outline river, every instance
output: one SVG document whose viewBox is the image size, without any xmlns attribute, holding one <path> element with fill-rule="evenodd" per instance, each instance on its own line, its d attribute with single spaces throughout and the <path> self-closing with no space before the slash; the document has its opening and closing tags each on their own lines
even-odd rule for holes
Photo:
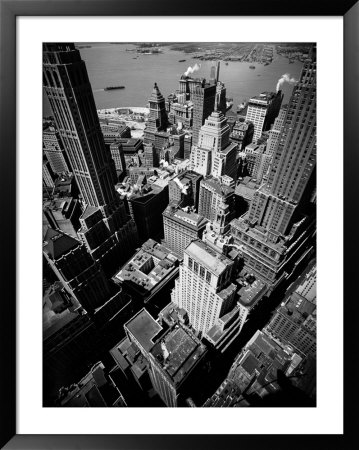
<svg viewBox="0 0 359 450">
<path fill-rule="evenodd" d="M 77 45 L 90 45 L 91 48 L 80 48 L 81 57 L 85 61 L 93 91 L 97 109 L 133 106 L 146 106 L 155 81 L 158 85 L 160 90 L 165 98 L 178 88 L 178 80 L 188 67 L 197 63 L 201 65 L 200 69 L 192 75 L 196 77 L 203 77 L 209 79 L 211 65 L 216 64 L 212 61 L 202 61 L 191 58 L 191 54 L 172 50 L 168 47 L 162 47 L 164 53 L 147 55 L 125 50 L 135 48 L 134 44 L 83 43 Z M 266 66 L 254 63 L 256 69 L 249 69 L 250 63 L 244 62 L 221 62 L 219 79 L 225 84 L 228 98 L 233 98 L 233 109 L 244 100 L 265 91 L 274 91 L 278 80 L 284 73 L 289 73 L 291 77 L 298 79 L 303 63 L 296 61 L 290 65 L 287 59 L 275 54 L 273 62 Z M 292 88 L 291 84 L 285 83 L 282 87 L 285 96 L 284 103 L 289 101 Z M 124 85 L 126 89 L 109 91 L 104 91 L 103 88 L 110 85 Z M 52 114 L 48 102 L 44 98 L 44 115 Z M 178 62 L 183 59 L 187 61 Z"/>
</svg>

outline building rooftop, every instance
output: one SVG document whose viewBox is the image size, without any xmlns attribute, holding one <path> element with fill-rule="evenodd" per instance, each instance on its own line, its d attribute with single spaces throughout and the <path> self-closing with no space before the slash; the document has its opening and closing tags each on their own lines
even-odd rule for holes
<svg viewBox="0 0 359 450">
<path fill-rule="evenodd" d="M 175 384 L 180 384 L 188 373 L 189 373 L 202 357 L 206 351 L 206 347 L 188 330 L 178 325 L 170 329 L 154 346 L 151 350 L 151 353 L 155 359 L 162 367 L 164 371 L 168 374 Z"/>
<path fill-rule="evenodd" d="M 237 292 L 240 297 L 240 302 L 245 306 L 252 306 L 263 296 L 266 291 L 267 285 L 257 278 L 253 283 L 243 287 Z"/>
<path fill-rule="evenodd" d="M 177 267 L 178 259 L 173 252 L 164 246 L 151 239 L 149 239 L 143 244 L 141 248 L 125 265 L 114 277 L 115 281 L 128 282 L 138 286 L 143 291 L 150 291 L 171 272 Z"/>
<path fill-rule="evenodd" d="M 94 206 L 87 205 L 84 211 L 80 217 L 80 219 L 86 219 L 96 212 L 100 211 L 98 207 L 94 207 Z"/>
<path fill-rule="evenodd" d="M 150 350 L 154 344 L 153 340 L 159 333 L 163 329 L 161 325 L 151 316 L 145 308 L 143 308 L 132 318 L 124 325 L 146 351 Z"/>
<path fill-rule="evenodd" d="M 60 231 L 54 230 L 49 228 L 46 233 L 44 239 L 44 244 L 43 251 L 49 255 L 51 259 L 55 260 L 59 258 L 66 253 L 82 244 L 81 242 Z"/>
<path fill-rule="evenodd" d="M 201 181 L 201 184 L 208 186 L 214 190 L 217 194 L 226 196 L 231 194 L 234 193 L 234 189 L 232 187 L 222 184 L 218 179 L 211 177 L 207 177 Z"/>
<path fill-rule="evenodd" d="M 177 222 L 195 231 L 197 231 L 205 226 L 208 220 L 202 216 L 196 213 L 192 212 L 186 212 L 185 210 L 176 207 L 170 204 L 166 209 L 163 214 L 166 216 L 171 218 Z"/>
<path fill-rule="evenodd" d="M 285 242 L 284 238 L 280 235 L 277 243 L 272 242 L 268 240 L 266 230 L 261 227 L 255 226 L 251 226 L 247 218 L 248 217 L 248 213 L 247 213 L 239 218 L 236 218 L 231 221 L 231 226 L 251 237 L 258 240 L 269 248 L 274 250 L 279 253 L 285 253 L 286 249 Z"/>
<path fill-rule="evenodd" d="M 231 260 L 225 256 L 217 252 L 208 246 L 201 240 L 196 240 L 191 242 L 185 251 L 189 256 L 202 265 L 217 276 L 221 275 L 228 267 L 234 263 Z"/>
</svg>

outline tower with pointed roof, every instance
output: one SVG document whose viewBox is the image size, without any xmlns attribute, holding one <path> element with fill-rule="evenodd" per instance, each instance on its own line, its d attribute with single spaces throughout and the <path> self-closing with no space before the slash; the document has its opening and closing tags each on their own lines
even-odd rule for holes
<svg viewBox="0 0 359 450">
<path fill-rule="evenodd" d="M 191 158 L 191 169 L 205 176 L 211 175 L 218 178 L 224 175 L 229 176 L 235 180 L 237 171 L 236 164 L 236 159 L 238 144 L 230 142 L 230 128 L 224 115 L 218 108 L 218 104 L 220 100 L 220 94 L 217 94 L 215 99 L 214 110 L 206 120 L 199 133 L 198 144 L 192 147 Z"/>
<path fill-rule="evenodd" d="M 156 83 L 154 83 L 154 87 L 149 100 L 149 115 L 145 130 L 144 131 L 144 144 L 147 146 L 152 145 L 154 149 L 154 157 L 153 161 L 155 167 L 158 167 L 161 157 L 161 152 L 169 146 L 170 135 L 167 131 L 167 127 L 169 123 L 166 109 L 165 100 L 160 91 Z"/>
</svg>

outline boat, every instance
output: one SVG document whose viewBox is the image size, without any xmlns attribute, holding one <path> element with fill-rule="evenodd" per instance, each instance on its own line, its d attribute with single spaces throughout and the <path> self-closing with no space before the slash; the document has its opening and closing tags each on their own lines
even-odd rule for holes
<svg viewBox="0 0 359 450">
<path fill-rule="evenodd" d="M 123 89 L 126 87 L 124 86 L 107 86 L 109 87 L 105 87 L 104 89 L 105 91 L 112 90 Z"/>
<path fill-rule="evenodd" d="M 256 66 L 252 65 L 248 67 L 251 69 L 255 69 L 255 67 Z"/>
<path fill-rule="evenodd" d="M 177 62 L 185 62 L 187 60 L 184 59 L 182 59 Z"/>
</svg>

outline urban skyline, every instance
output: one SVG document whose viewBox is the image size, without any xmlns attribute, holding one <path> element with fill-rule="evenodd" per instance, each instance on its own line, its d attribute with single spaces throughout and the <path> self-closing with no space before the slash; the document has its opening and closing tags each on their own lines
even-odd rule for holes
<svg viewBox="0 0 359 450">
<path fill-rule="evenodd" d="M 122 108 L 97 111 L 89 79 L 79 43 L 50 43 L 43 46 L 43 84 L 53 115 L 43 119 L 43 294 L 44 335 L 43 364 L 44 406 L 160 406 L 178 407 L 283 406 L 316 406 L 316 271 L 316 53 L 315 44 L 233 44 L 233 48 L 212 44 L 213 49 L 184 48 L 184 54 L 213 61 L 208 78 L 196 77 L 197 63 L 173 81 L 174 91 L 165 98 L 156 79 L 144 108 Z M 221 79 L 221 64 L 249 62 L 253 77 L 257 65 L 269 66 L 279 56 L 303 63 L 298 80 L 286 74 L 274 81 L 276 92 L 254 92 L 252 97 L 237 107 L 229 97 Z M 154 58 L 168 44 L 139 42 L 132 51 L 135 59 L 144 54 Z M 283 83 L 293 85 L 289 102 L 283 106 Z M 126 86 L 105 86 L 109 92 Z"/>
</svg>

